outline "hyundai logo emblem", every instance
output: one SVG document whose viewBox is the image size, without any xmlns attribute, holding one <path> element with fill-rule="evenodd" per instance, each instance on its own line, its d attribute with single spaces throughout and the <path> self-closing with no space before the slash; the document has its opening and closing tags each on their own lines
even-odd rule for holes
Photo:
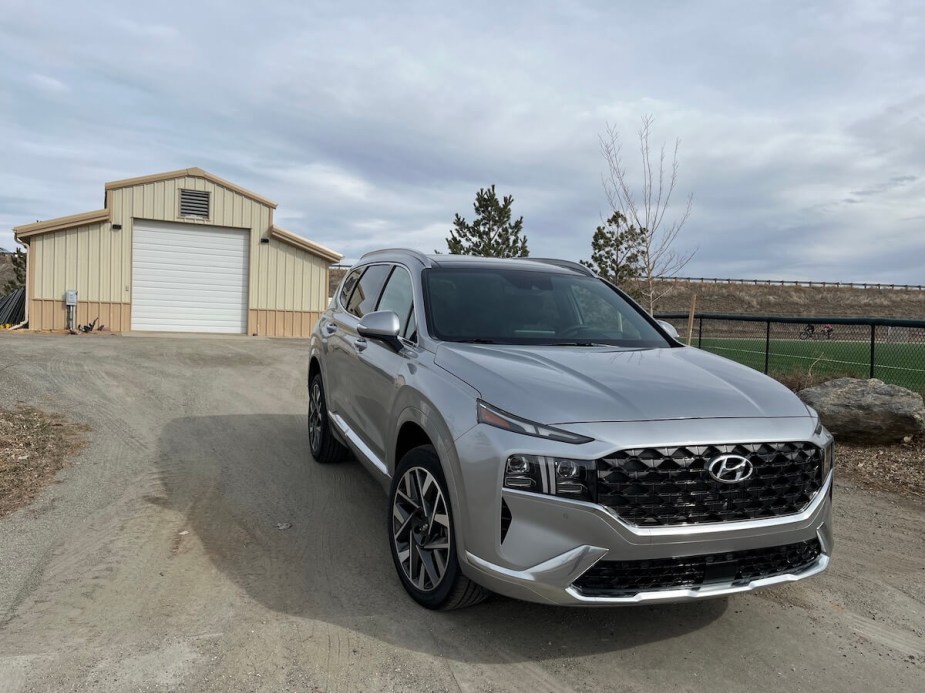
<svg viewBox="0 0 925 693">
<path fill-rule="evenodd" d="M 753 464 L 746 458 L 738 455 L 731 454 L 727 454 L 716 457 L 710 461 L 707 467 L 707 471 L 713 479 L 721 483 L 730 484 L 741 482 L 749 478 L 752 474 L 754 470 Z"/>
</svg>

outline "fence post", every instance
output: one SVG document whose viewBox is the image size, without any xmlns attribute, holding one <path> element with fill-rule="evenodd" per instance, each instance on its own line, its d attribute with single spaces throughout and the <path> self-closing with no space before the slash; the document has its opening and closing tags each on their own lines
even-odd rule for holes
<svg viewBox="0 0 925 693">
<path fill-rule="evenodd" d="M 873 324 L 871 324 L 870 329 L 871 329 L 870 340 L 870 366 L 869 377 L 872 378 L 874 377 L 875 358 L 875 342 L 876 326 Z"/>
<path fill-rule="evenodd" d="M 698 336 L 698 348 L 702 348 L 702 331 L 703 323 L 703 319 L 702 315 L 699 319 Z"/>
<path fill-rule="evenodd" d="M 769 353 L 770 331 L 770 326 L 771 322 L 769 319 L 766 323 L 766 335 L 765 352 L 765 356 L 764 373 L 768 375 L 769 369 Z"/>
</svg>

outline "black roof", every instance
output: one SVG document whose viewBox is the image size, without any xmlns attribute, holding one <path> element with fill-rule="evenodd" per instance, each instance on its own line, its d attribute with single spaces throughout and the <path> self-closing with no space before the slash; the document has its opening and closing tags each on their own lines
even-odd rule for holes
<svg viewBox="0 0 925 693">
<path fill-rule="evenodd" d="M 365 253 L 358 264 L 362 264 L 379 261 L 404 261 L 413 260 L 425 267 L 461 268 L 487 265 L 499 268 L 540 271 L 567 274 L 576 273 L 588 276 L 595 276 L 591 270 L 579 263 L 567 260 L 529 257 L 523 258 L 502 258 L 445 254 L 432 254 L 426 255 L 416 250 L 396 248 L 390 248 Z"/>
</svg>

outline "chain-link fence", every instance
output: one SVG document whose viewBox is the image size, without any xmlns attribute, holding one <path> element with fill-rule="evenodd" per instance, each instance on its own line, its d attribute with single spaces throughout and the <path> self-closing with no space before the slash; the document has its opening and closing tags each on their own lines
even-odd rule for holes
<svg viewBox="0 0 925 693">
<path fill-rule="evenodd" d="M 692 325 L 687 314 L 673 313 L 656 316 L 673 324 L 684 342 L 729 358 L 784 380 L 803 375 L 819 379 L 839 377 L 873 377 L 920 392 L 925 391 L 925 320 L 873 318 L 845 318 L 749 316 L 705 313 L 695 315 Z"/>
</svg>

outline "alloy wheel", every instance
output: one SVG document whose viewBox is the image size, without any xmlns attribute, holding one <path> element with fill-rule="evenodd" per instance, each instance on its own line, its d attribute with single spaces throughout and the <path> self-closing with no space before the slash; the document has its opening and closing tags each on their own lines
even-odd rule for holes
<svg viewBox="0 0 925 693">
<path fill-rule="evenodd" d="M 417 589 L 427 592 L 437 589 L 446 573 L 450 554 L 450 520 L 444 495 L 437 480 L 428 470 L 421 467 L 412 467 L 406 471 L 399 481 L 393 500 L 391 530 L 398 560 L 405 576 Z"/>
<path fill-rule="evenodd" d="M 310 396 L 309 415 L 309 440 L 311 448 L 313 454 L 317 454 L 321 447 L 321 443 L 323 422 L 323 397 L 320 382 L 316 379 L 312 385 Z"/>
</svg>

